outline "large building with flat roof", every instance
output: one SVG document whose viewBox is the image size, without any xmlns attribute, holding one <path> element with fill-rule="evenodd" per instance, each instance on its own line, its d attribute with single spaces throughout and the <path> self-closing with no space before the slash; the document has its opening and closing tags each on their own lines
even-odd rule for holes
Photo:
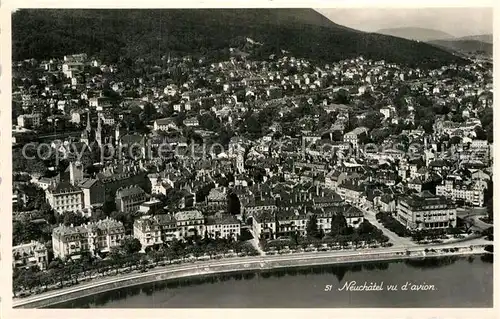
<svg viewBox="0 0 500 319">
<path fill-rule="evenodd" d="M 46 199 L 49 204 L 57 213 L 62 214 L 66 211 L 80 212 L 83 208 L 83 191 L 67 182 L 61 182 L 54 186 L 49 186 L 46 192 Z"/>
<path fill-rule="evenodd" d="M 214 217 L 207 218 L 205 227 L 206 229 L 206 235 L 212 238 L 224 238 L 231 239 L 235 240 L 239 238 L 241 231 L 240 221 L 236 217 L 229 215 L 220 214 L 216 214 Z"/>
<path fill-rule="evenodd" d="M 359 137 L 363 134 L 367 134 L 368 130 L 367 128 L 363 127 L 358 127 L 347 133 L 345 133 L 343 137 L 343 141 L 351 144 L 354 149 L 358 148 L 358 141 Z"/>
<path fill-rule="evenodd" d="M 447 199 L 443 197 L 434 195 L 427 191 L 425 191 L 416 195 L 408 196 L 399 199 L 397 207 L 396 219 L 407 228 L 414 230 L 435 229 L 452 227 L 456 227 L 457 219 L 457 213 L 456 206 Z"/>
<path fill-rule="evenodd" d="M 133 213 L 139 210 L 140 206 L 147 200 L 147 195 L 143 189 L 138 186 L 133 185 L 127 187 L 121 188 L 116 192 L 115 201 L 117 210 L 127 213 Z"/>
</svg>

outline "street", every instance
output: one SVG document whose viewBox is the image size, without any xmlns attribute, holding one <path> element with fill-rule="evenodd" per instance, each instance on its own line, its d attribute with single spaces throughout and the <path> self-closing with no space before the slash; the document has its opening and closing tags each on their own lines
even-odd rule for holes
<svg viewBox="0 0 500 319">
<path fill-rule="evenodd" d="M 258 238 L 255 235 L 252 229 L 250 227 L 248 230 L 251 234 L 254 237 L 248 241 L 252 244 L 252 245 L 259 253 L 261 256 L 264 255 L 265 255 L 265 253 L 260 246 Z"/>
<path fill-rule="evenodd" d="M 401 237 L 384 227 L 381 223 L 377 221 L 375 212 L 371 210 L 369 211 L 361 207 L 355 206 L 363 212 L 364 218 L 368 220 L 371 224 L 378 228 L 388 237 L 390 242 L 395 246 L 400 246 L 411 247 L 418 246 L 418 244 L 414 242 L 409 238 Z"/>
</svg>

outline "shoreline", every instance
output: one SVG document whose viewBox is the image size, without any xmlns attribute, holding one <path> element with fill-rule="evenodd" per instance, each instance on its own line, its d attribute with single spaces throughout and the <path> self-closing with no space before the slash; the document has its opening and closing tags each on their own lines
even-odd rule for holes
<svg viewBox="0 0 500 319">
<path fill-rule="evenodd" d="M 237 257 L 214 261 L 206 261 L 190 264 L 169 266 L 153 269 L 144 273 L 121 274 L 110 278 L 90 281 L 74 286 L 47 292 L 13 301 L 13 308 L 43 308 L 83 298 L 102 293 L 129 287 L 161 281 L 184 278 L 218 274 L 277 269 L 282 268 L 292 268 L 304 266 L 311 266 L 373 262 L 453 256 L 475 255 L 487 253 L 484 249 L 485 245 L 471 245 L 458 247 L 459 251 L 449 252 L 425 253 L 426 247 L 412 248 L 409 254 L 405 253 L 405 249 L 400 247 L 390 249 L 366 251 L 350 251 L 317 253 L 307 253 L 280 255 L 272 255 L 252 257 Z M 449 248 L 443 245 L 440 249 Z"/>
</svg>

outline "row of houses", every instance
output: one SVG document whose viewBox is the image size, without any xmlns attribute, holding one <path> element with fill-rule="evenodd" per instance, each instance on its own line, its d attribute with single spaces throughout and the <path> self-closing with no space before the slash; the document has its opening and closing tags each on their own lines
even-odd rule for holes
<svg viewBox="0 0 500 319">
<path fill-rule="evenodd" d="M 212 238 L 224 238 L 236 240 L 241 235 L 241 222 L 233 216 L 220 213 L 210 217 L 206 217 L 198 210 L 184 210 L 174 214 L 144 215 L 134 221 L 132 236 L 140 241 L 143 251 L 150 247 L 167 243 L 175 239 L 185 239 L 195 236 L 206 236 Z M 118 247 L 127 236 L 124 225 L 120 222 L 110 218 L 77 226 L 71 226 L 60 225 L 54 228 L 52 234 L 52 248 L 55 258 L 65 259 L 70 258 L 77 258 L 82 253 L 87 252 L 94 256 L 109 253 L 113 247 Z M 29 243 L 13 247 L 13 267 L 26 267 L 37 266 L 41 269 L 46 269 L 49 261 L 47 247 L 39 242 L 33 241 Z"/>
<path fill-rule="evenodd" d="M 274 239 L 282 237 L 286 237 L 295 234 L 302 236 L 307 235 L 306 225 L 314 214 L 317 219 L 318 230 L 322 230 L 325 234 L 331 231 L 332 218 L 336 215 L 342 215 L 345 219 L 348 226 L 355 228 L 359 227 L 364 220 L 364 215 L 361 210 L 351 205 L 345 204 L 346 205 L 330 206 L 318 208 L 306 207 L 302 208 L 274 209 L 268 209 L 255 212 L 248 214 L 249 222 L 256 237 L 263 239 Z"/>
<path fill-rule="evenodd" d="M 94 204 L 103 204 L 106 199 L 105 193 L 106 189 L 102 184 L 100 186 L 95 179 L 92 184 L 90 181 L 79 185 L 81 187 L 74 186 L 67 182 L 59 182 L 56 186 L 50 187 L 46 190 L 46 199 L 48 203 L 57 213 L 61 214 L 67 211 L 80 212 L 91 209 Z M 142 203 L 147 202 L 148 196 L 140 186 L 132 185 L 120 188 L 114 194 L 116 210 L 128 213 L 137 211 Z"/>
<path fill-rule="evenodd" d="M 134 222 L 133 234 L 141 243 L 143 250 L 153 246 L 169 242 L 175 239 L 183 239 L 195 236 L 214 238 L 238 239 L 241 233 L 241 222 L 235 217 L 231 215 L 222 213 L 218 213 L 212 216 L 206 217 L 198 210 L 186 210 L 174 214 L 146 215 L 139 218 Z"/>
<path fill-rule="evenodd" d="M 196 236 L 215 238 L 226 238 L 236 240 L 241 234 L 241 221 L 234 216 L 219 213 L 206 218 L 200 210 L 186 210 L 171 214 L 145 215 L 135 220 L 133 227 L 133 237 L 139 239 L 143 251 L 151 247 L 164 244 L 176 239 L 184 239 Z M 283 209 L 271 206 L 266 209 L 252 211 L 246 216 L 255 236 L 260 239 L 274 239 L 295 234 L 299 236 L 307 236 L 307 225 L 312 215 L 316 216 L 318 229 L 326 234 L 331 231 L 332 218 L 337 215 L 343 215 L 348 226 L 356 228 L 364 222 L 364 213 L 357 207 L 347 204 L 317 208 L 293 208 Z M 53 230 L 52 237 L 53 256 L 65 259 L 72 256 L 77 256 L 83 252 L 88 252 L 93 255 L 111 252 L 111 248 L 119 246 L 126 236 L 123 223 L 108 218 L 79 226 L 68 226 L 60 225 Z M 409 229 L 433 229 L 457 227 L 457 206 L 447 199 L 425 191 L 418 194 L 400 197 L 396 202 L 387 194 L 380 199 L 380 210 L 394 213 L 395 219 Z M 13 267 L 37 266 L 44 270 L 48 263 L 47 246 L 35 241 L 29 243 L 13 247 Z"/>
</svg>

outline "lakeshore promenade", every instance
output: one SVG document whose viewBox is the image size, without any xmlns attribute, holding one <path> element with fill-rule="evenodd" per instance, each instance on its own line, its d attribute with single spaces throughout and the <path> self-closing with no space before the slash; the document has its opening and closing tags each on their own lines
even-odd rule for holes
<svg viewBox="0 0 500 319">
<path fill-rule="evenodd" d="M 121 274 L 107 278 L 99 278 L 71 287 L 50 291 L 24 298 L 13 300 L 13 308 L 41 308 L 85 297 L 104 292 L 151 282 L 187 277 L 232 272 L 266 270 L 280 268 L 334 264 L 395 260 L 412 258 L 435 257 L 484 253 L 484 247 L 492 243 L 481 239 L 465 242 L 436 245 L 424 245 L 416 247 L 404 247 L 404 246 L 385 248 L 333 251 L 247 257 L 236 257 L 219 260 L 199 261 L 189 264 L 171 265 L 155 269 L 142 273 L 138 272 L 126 274 Z M 452 252 L 443 252 L 447 248 L 459 248 Z M 436 251 L 431 253 L 430 249 Z"/>
</svg>

